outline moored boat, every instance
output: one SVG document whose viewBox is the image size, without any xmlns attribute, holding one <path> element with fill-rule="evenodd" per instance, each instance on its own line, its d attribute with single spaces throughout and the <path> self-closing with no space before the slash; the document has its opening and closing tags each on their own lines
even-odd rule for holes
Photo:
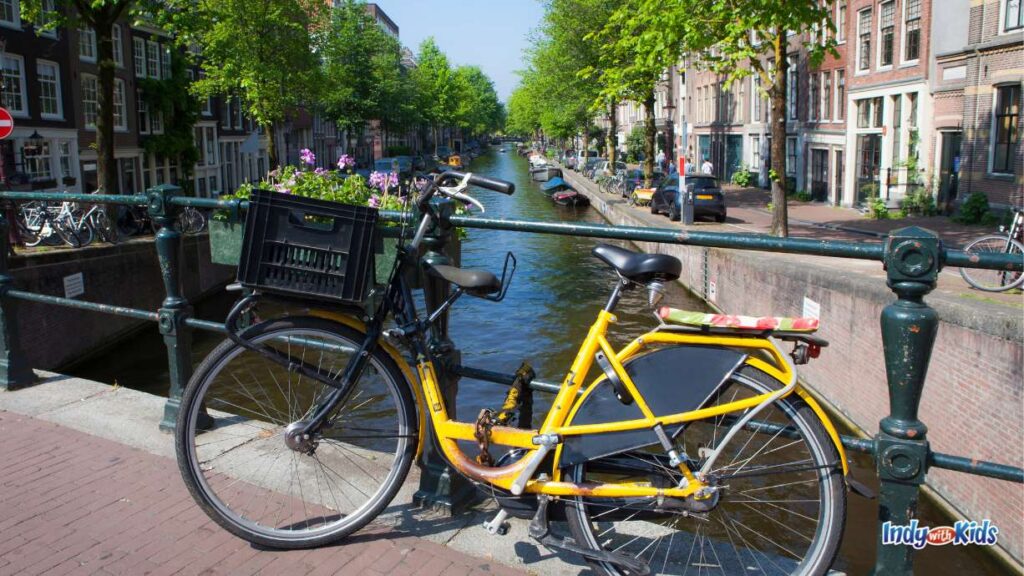
<svg viewBox="0 0 1024 576">
<path fill-rule="evenodd" d="M 530 170 L 531 177 L 534 180 L 542 182 L 546 182 L 556 178 L 560 178 L 563 176 L 561 169 L 553 166 L 538 166 Z"/>
<path fill-rule="evenodd" d="M 587 206 L 591 203 L 588 197 L 572 189 L 557 191 L 551 197 L 553 202 L 557 205 L 571 207 L 578 207 Z"/>
<path fill-rule="evenodd" d="M 570 189 L 570 185 L 560 177 L 556 177 L 551 179 L 541 186 L 541 191 L 549 196 L 556 192 L 566 189 Z"/>
</svg>

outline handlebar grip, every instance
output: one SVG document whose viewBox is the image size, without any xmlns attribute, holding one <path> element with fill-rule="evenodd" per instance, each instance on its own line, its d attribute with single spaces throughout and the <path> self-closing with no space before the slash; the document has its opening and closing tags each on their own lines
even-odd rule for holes
<svg viewBox="0 0 1024 576">
<path fill-rule="evenodd" d="M 515 190 L 515 184 L 507 181 L 489 178 L 472 173 L 469 182 L 470 184 L 481 187 L 508 195 L 512 195 Z M 459 179 L 466 177 L 464 173 L 449 171 L 445 173 Z"/>
</svg>

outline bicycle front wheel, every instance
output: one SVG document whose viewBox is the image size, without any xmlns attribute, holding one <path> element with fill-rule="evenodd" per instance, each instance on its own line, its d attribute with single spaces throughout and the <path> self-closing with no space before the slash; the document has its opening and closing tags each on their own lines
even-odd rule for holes
<svg viewBox="0 0 1024 576">
<path fill-rule="evenodd" d="M 778 401 L 758 413 L 751 422 L 724 445 L 709 475 L 709 482 L 718 489 L 699 509 L 675 499 L 603 499 L 579 497 L 567 503 L 566 513 L 573 536 L 582 545 L 645 560 L 653 574 L 727 574 L 814 575 L 826 573 L 836 557 L 845 522 L 846 498 L 839 456 L 819 419 L 807 404 L 795 395 Z M 658 486 L 678 486 L 683 476 L 668 464 L 660 444 L 579 464 L 568 471 L 572 482 L 635 482 Z M 734 413 L 691 423 L 677 439 L 689 456 L 692 470 L 699 470 L 709 452 L 723 442 L 723 437 L 740 414 Z M 761 371 L 746 366 L 729 379 L 707 406 L 732 402 L 778 389 L 783 384 Z M 594 569 L 610 576 L 626 575 L 622 568 L 606 562 L 594 562 Z"/>
<path fill-rule="evenodd" d="M 978 290 L 994 292 L 1004 291 L 1019 287 L 1024 283 L 1024 276 L 1019 272 L 974 268 L 960 268 L 960 274 L 967 283 Z M 1024 252 L 1024 245 L 1006 236 L 990 235 L 975 240 L 963 248 L 965 252 L 972 255 L 993 254 L 1010 254 L 1020 257 Z"/>
<path fill-rule="evenodd" d="M 396 494 L 410 469 L 417 443 L 417 415 L 409 384 L 391 358 L 379 348 L 370 358 L 347 401 L 332 410 L 322 430 L 312 437 L 295 436 L 294 428 L 308 419 L 334 388 L 293 372 L 228 340 L 219 345 L 202 363 L 183 394 L 176 430 L 177 461 L 185 482 L 195 500 L 211 518 L 227 530 L 248 541 L 273 548 L 307 548 L 334 542 L 360 529 L 378 515 Z M 366 335 L 340 324 L 309 316 L 270 321 L 251 327 L 242 336 L 249 341 L 271 347 L 295 362 L 303 362 L 328 375 L 338 376 L 357 353 Z"/>
</svg>

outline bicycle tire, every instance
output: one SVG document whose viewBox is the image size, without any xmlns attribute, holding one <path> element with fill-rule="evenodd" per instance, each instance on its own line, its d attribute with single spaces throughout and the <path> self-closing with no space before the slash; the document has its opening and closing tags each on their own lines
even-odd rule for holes
<svg viewBox="0 0 1024 576">
<path fill-rule="evenodd" d="M 754 419 L 772 421 L 776 409 L 801 437 L 790 444 L 803 440 L 815 466 L 829 466 L 795 473 L 805 480 L 789 485 L 793 477 L 761 476 L 779 484 L 766 486 L 739 476 L 726 478 L 721 494 L 704 521 L 666 512 L 669 507 L 654 512 L 638 509 L 640 501 L 574 498 L 566 501 L 566 514 L 570 530 L 577 543 L 595 549 L 613 549 L 624 540 L 618 548 L 618 553 L 646 560 L 653 573 L 684 573 L 692 564 L 717 565 L 716 574 L 749 574 L 753 573 L 815 575 L 827 573 L 835 559 L 842 540 L 846 514 L 846 489 L 840 468 L 832 464 L 839 461 L 838 453 L 819 418 L 805 402 L 795 394 L 777 401 Z M 801 498 L 776 500 L 777 495 L 802 495 L 801 485 L 808 482 L 807 477 L 818 478 L 818 522 L 806 554 L 797 559 L 781 559 L 778 551 L 751 550 L 752 545 L 772 538 L 783 539 L 788 535 L 778 525 L 794 530 L 806 521 L 800 517 L 810 506 Z M 733 375 L 716 400 L 733 401 L 738 394 L 728 395 L 734 385 L 755 395 L 779 389 L 782 384 L 764 372 L 748 366 Z M 720 417 L 714 422 L 702 421 L 697 438 L 689 438 L 695 431 L 689 427 L 679 437 L 687 454 L 696 455 L 701 442 L 711 441 L 707 446 L 717 445 L 717 429 L 723 429 L 729 424 Z M 747 523 L 740 522 L 728 512 L 737 504 L 750 508 L 759 502 L 768 506 L 768 513 L 752 517 L 762 522 L 775 522 L 769 527 L 770 537 L 762 535 Z M 792 452 L 784 443 L 789 437 L 776 444 L 777 433 L 738 466 L 740 472 L 759 454 L 785 458 Z M 724 469 L 732 468 L 755 438 L 768 438 L 767 434 L 741 430 L 725 448 L 740 448 Z M 656 474 L 666 476 L 659 468 L 644 464 L 651 457 L 641 449 L 624 453 L 632 457 L 643 478 Z M 587 467 L 600 468 L 600 460 L 571 467 L 566 472 L 567 480 L 575 482 L 587 481 Z M 622 569 L 607 562 L 589 561 L 596 572 L 610 576 L 624 576 Z M 628 503 L 634 507 L 616 511 L 616 502 Z M 711 526 L 716 519 L 723 527 L 713 534 Z M 696 528 L 696 536 L 680 527 L 687 524 Z M 663 480 L 678 482 L 678 471 Z M 794 510 L 779 505 L 792 501 Z M 736 558 L 725 557 L 731 548 Z M 724 462 L 728 455 L 724 454 L 715 462 Z M 671 556 L 674 543 L 679 554 Z M 590 508 L 600 509 L 596 514 L 589 513 Z M 605 472 L 604 481 L 614 478 Z M 645 522 L 644 518 L 667 523 Z"/>
<path fill-rule="evenodd" d="M 356 431 L 357 436 L 325 435 L 314 440 L 316 447 L 309 455 L 286 446 L 284 433 L 288 425 L 305 417 L 329 387 L 298 376 L 227 339 L 205 358 L 183 393 L 175 434 L 178 466 L 190 494 L 209 517 L 226 530 L 251 543 L 279 549 L 309 548 L 336 542 L 370 523 L 394 498 L 410 469 L 417 445 L 418 421 L 411 386 L 391 357 L 379 348 L 373 353 L 347 405 L 332 413 L 328 433 Z M 321 342 L 317 366 L 335 374 L 344 369 L 345 361 L 323 355 L 358 350 L 366 335 L 339 323 L 312 317 L 291 317 L 253 325 L 241 335 L 248 341 L 273 345 L 296 360 L 299 346 L 305 361 L 308 342 Z M 390 434 L 350 424 L 360 417 L 359 424 L 375 426 L 392 409 L 396 422 L 393 451 L 383 446 Z M 281 476 L 289 470 L 271 473 L 286 454 L 292 465 L 292 482 L 285 484 Z M 384 474 L 378 485 L 370 473 L 379 470 Z M 354 508 L 350 512 L 338 498 L 339 494 Z M 256 378 L 265 367 L 270 378 Z M 204 413 L 213 421 L 201 424 Z M 252 511 L 242 509 L 256 503 Z M 389 451 L 394 458 L 387 464 Z M 349 462 L 339 467 L 338 460 Z"/>
<path fill-rule="evenodd" d="M 1024 274 L 1017 272 L 1013 272 L 975 268 L 960 268 L 960 274 L 967 283 L 976 289 L 989 292 L 996 292 L 1007 291 L 1021 286 L 1024 282 Z M 1007 253 L 1019 256 L 1024 255 L 1024 245 L 1014 239 L 1005 236 L 993 234 L 981 237 L 971 242 L 964 248 L 964 252 L 975 255 L 997 253 Z"/>
</svg>

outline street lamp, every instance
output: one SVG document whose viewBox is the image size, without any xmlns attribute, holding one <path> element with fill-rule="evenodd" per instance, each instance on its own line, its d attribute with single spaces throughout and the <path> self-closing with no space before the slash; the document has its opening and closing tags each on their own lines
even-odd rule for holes
<svg viewBox="0 0 1024 576">
<path fill-rule="evenodd" d="M 674 116 L 673 112 L 677 108 L 673 102 L 671 91 L 667 95 L 667 103 L 661 107 L 665 110 L 668 120 L 666 134 L 666 148 L 665 146 L 666 156 L 670 162 L 675 162 L 674 145 Z"/>
</svg>

